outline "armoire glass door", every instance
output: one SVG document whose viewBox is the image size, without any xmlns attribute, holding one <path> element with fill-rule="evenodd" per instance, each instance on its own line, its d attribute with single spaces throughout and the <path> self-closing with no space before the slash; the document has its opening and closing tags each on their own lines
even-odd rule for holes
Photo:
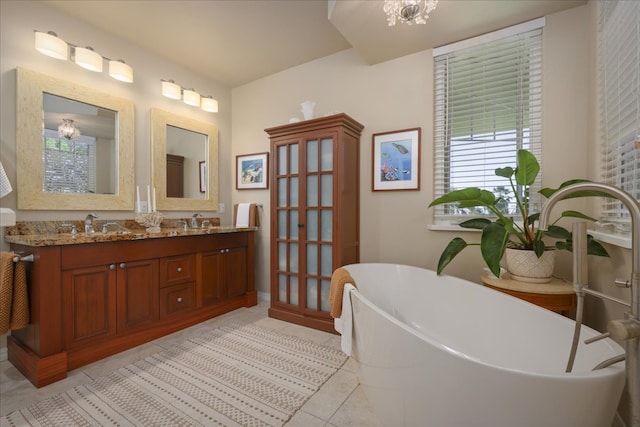
<svg viewBox="0 0 640 427">
<path fill-rule="evenodd" d="M 333 176 L 334 160 L 333 137 L 294 141 L 278 145 L 275 164 L 277 168 L 276 180 L 277 202 L 277 243 L 276 248 L 278 292 L 278 302 L 298 307 L 300 311 L 330 312 L 330 306 L 328 300 L 331 274 L 333 270 L 333 260 L 332 243 L 334 226 L 333 222 L 334 180 Z"/>
</svg>

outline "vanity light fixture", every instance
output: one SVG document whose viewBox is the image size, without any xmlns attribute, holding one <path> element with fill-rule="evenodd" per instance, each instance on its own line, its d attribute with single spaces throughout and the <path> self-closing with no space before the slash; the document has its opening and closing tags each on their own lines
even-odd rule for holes
<svg viewBox="0 0 640 427">
<path fill-rule="evenodd" d="M 109 60 L 109 75 L 113 78 L 117 80 L 130 83 L 133 82 L 133 72 L 132 67 L 126 64 L 123 60 L 119 59 L 120 60 Z"/>
<path fill-rule="evenodd" d="M 52 31 L 46 33 L 35 31 L 35 46 L 38 51 L 46 55 L 57 59 L 66 60 L 68 56 L 68 47 L 65 41 L 57 37 L 56 33 Z"/>
<path fill-rule="evenodd" d="M 78 128 L 74 124 L 74 120 L 70 119 L 63 118 L 63 123 L 59 125 L 58 130 L 58 134 L 60 138 L 64 138 L 68 140 L 71 140 L 80 136 L 81 134 Z"/>
<path fill-rule="evenodd" d="M 201 99 L 201 107 L 204 111 L 211 112 L 218 112 L 218 101 L 211 96 L 203 96 Z"/>
<path fill-rule="evenodd" d="M 183 102 L 188 105 L 195 106 L 200 106 L 200 94 L 196 92 L 195 92 L 193 88 L 189 88 L 191 89 L 183 89 Z"/>
<path fill-rule="evenodd" d="M 162 95 L 168 98 L 178 100 L 182 99 L 184 103 L 192 106 L 201 107 L 203 111 L 212 112 L 218 112 L 218 101 L 211 96 L 202 96 L 192 88 L 183 88 L 172 80 L 161 79 L 161 91 Z"/>
<path fill-rule="evenodd" d="M 109 67 L 109 75 L 115 79 L 125 82 L 133 82 L 133 69 L 122 60 L 113 60 L 103 56 L 96 52 L 90 47 L 80 47 L 60 39 L 55 32 L 51 31 L 46 33 L 35 30 L 35 46 L 38 51 L 46 55 L 57 59 L 66 60 L 70 59 L 80 66 L 86 69 L 97 72 L 102 72 L 104 60 L 108 61 Z"/>
<path fill-rule="evenodd" d="M 102 72 L 103 68 L 103 61 L 101 56 L 97 53 L 90 47 L 82 48 L 77 46 L 74 50 L 74 59 L 75 63 L 82 67 L 91 71 Z"/>
<path fill-rule="evenodd" d="M 161 80 L 162 84 L 162 95 L 171 99 L 177 99 L 175 100 L 181 99 L 182 95 L 182 88 L 172 80 Z"/>
</svg>

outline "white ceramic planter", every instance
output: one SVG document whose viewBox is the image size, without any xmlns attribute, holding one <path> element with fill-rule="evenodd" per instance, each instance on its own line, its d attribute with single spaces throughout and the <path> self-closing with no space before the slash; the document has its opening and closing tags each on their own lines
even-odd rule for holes
<svg viewBox="0 0 640 427">
<path fill-rule="evenodd" d="M 547 250 L 539 259 L 536 255 L 534 251 L 507 248 L 505 254 L 506 267 L 512 278 L 520 281 L 534 283 L 547 283 L 551 281 L 555 263 L 555 250 Z"/>
</svg>

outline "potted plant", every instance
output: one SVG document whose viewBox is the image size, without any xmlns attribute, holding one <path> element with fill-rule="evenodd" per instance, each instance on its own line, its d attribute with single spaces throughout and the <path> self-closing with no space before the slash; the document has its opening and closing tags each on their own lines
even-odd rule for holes
<svg viewBox="0 0 640 427">
<path fill-rule="evenodd" d="M 531 152 L 522 149 L 517 152 L 517 168 L 507 167 L 495 169 L 495 175 L 509 180 L 511 191 L 507 191 L 502 186 L 497 190 L 498 196 L 490 191 L 474 187 L 452 191 L 434 200 L 428 207 L 449 203 L 458 203 L 458 208 L 474 208 L 483 207 L 494 215 L 496 219 L 476 218 L 467 220 L 459 224 L 462 228 L 479 229 L 483 231 L 479 244 L 468 243 L 460 237 L 452 239 L 442 253 L 438 263 L 437 271 L 439 275 L 456 255 L 468 246 L 479 245 L 483 259 L 490 270 L 496 277 L 500 277 L 500 262 L 508 248 L 520 250 L 535 254 L 534 259 L 542 258 L 544 254 L 556 249 L 572 250 L 572 235 L 568 230 L 555 224 L 563 217 L 572 217 L 596 222 L 594 218 L 573 210 L 564 211 L 559 218 L 550 225 L 547 231 L 537 230 L 537 221 L 540 213 L 530 213 L 529 202 L 529 190 L 540 170 L 540 164 Z M 599 256 L 609 256 L 605 248 L 588 235 L 588 254 Z M 515 200 L 517 219 L 505 212 L 505 197 Z M 605 195 L 597 192 L 580 192 L 569 197 L 600 196 Z M 543 196 L 548 197 L 558 189 L 545 188 L 539 191 Z M 555 245 L 549 246 L 543 241 L 544 237 L 556 239 Z M 586 180 L 571 180 L 563 183 L 560 188 Z"/>
</svg>

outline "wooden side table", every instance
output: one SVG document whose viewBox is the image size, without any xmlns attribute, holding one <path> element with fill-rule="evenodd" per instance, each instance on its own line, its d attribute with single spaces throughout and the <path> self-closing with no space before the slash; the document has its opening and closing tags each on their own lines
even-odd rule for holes
<svg viewBox="0 0 640 427">
<path fill-rule="evenodd" d="M 491 278 L 484 273 L 481 278 L 483 284 L 488 287 L 496 290 L 516 297 L 544 308 L 566 315 L 573 311 L 576 305 L 576 296 L 572 284 L 561 279 L 553 278 L 551 282 L 547 283 L 531 283 L 523 282 L 511 279 L 499 279 Z"/>
</svg>

